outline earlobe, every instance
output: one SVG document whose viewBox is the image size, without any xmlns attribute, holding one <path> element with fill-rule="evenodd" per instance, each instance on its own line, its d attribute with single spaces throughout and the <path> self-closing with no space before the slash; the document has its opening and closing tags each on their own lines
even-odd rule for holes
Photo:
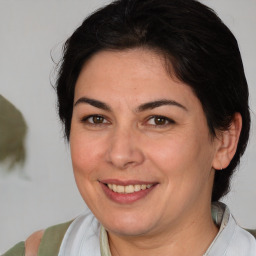
<svg viewBox="0 0 256 256">
<path fill-rule="evenodd" d="M 242 118 L 240 113 L 235 113 L 233 117 L 233 119 L 228 129 L 224 131 L 220 131 L 218 138 L 218 144 L 217 149 L 214 160 L 213 161 L 213 168 L 216 170 L 221 170 L 227 168 L 230 163 L 236 152 L 237 147 L 242 127 Z"/>
</svg>

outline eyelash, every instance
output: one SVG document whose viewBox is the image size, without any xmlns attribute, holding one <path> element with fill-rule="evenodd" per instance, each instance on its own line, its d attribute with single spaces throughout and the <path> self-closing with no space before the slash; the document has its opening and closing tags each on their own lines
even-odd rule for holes
<svg viewBox="0 0 256 256">
<path fill-rule="evenodd" d="M 154 120 L 155 124 L 148 124 L 149 126 L 159 128 L 165 127 L 172 124 L 175 124 L 175 121 L 171 119 L 164 116 L 156 115 L 152 115 L 154 116 L 151 116 L 147 119 L 146 120 L 145 124 L 147 124 L 150 120 Z M 85 123 L 89 125 L 96 126 L 105 125 L 110 123 L 104 116 L 100 115 L 88 115 L 90 116 L 83 117 L 81 120 L 82 123 Z M 92 117 L 92 119 L 97 118 L 99 118 L 103 120 L 103 122 L 97 123 L 96 123 L 94 119 L 94 122 L 89 121 Z M 156 121 L 158 119 L 165 122 L 162 124 L 157 124 Z"/>
</svg>

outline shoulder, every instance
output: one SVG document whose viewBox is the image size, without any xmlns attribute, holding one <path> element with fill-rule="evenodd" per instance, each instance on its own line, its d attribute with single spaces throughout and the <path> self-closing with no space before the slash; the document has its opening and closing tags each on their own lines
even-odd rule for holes
<svg viewBox="0 0 256 256">
<path fill-rule="evenodd" d="M 52 226 L 44 230 L 37 231 L 30 235 L 25 242 L 21 242 L 17 244 L 1 256 L 20 256 L 51 255 L 51 256 L 58 255 L 58 253 L 61 243 L 66 232 L 72 221 Z"/>
<path fill-rule="evenodd" d="M 44 233 L 44 230 L 40 230 L 40 231 L 35 232 L 27 238 L 26 242 L 25 243 L 25 256 L 33 256 L 37 255 L 38 249 Z"/>
<path fill-rule="evenodd" d="M 39 246 L 44 233 L 44 232 L 45 231 L 42 230 L 38 231 L 29 236 L 25 242 L 21 242 L 17 244 L 12 248 L 9 250 L 4 254 L 1 256 L 36 256 L 38 251 Z"/>
<path fill-rule="evenodd" d="M 64 236 L 70 225 L 73 221 L 73 220 L 68 222 L 56 225 L 50 227 L 45 230 L 40 243 L 38 250 L 38 255 L 58 255 L 59 249 L 62 242 Z"/>
<path fill-rule="evenodd" d="M 230 240 L 230 244 L 227 251 L 226 256 L 232 256 L 236 255 L 240 256 L 255 256 L 256 254 L 256 240 L 254 236 L 250 233 L 242 228 L 238 225 L 236 224 L 234 232 Z"/>
<path fill-rule="evenodd" d="M 246 231 L 247 231 L 255 237 L 256 240 L 256 228 L 255 230 L 251 229 L 246 229 Z"/>
<path fill-rule="evenodd" d="M 217 203 L 217 206 L 215 203 L 215 209 L 213 219 L 214 217 L 215 223 L 219 224 L 220 229 L 215 239 L 207 251 L 205 255 L 210 256 L 256 256 L 256 241 L 252 234 L 248 232 L 239 226 L 233 216 L 230 212 L 227 206 L 222 203 Z"/>
<path fill-rule="evenodd" d="M 0 256 L 25 256 L 25 242 L 20 242 L 14 246 L 6 252 Z"/>
</svg>

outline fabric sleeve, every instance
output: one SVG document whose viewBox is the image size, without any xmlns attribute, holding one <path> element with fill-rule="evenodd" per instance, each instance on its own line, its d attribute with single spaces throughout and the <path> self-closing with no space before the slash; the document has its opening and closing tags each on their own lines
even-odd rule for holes
<svg viewBox="0 0 256 256">
<path fill-rule="evenodd" d="M 69 221 L 69 222 L 53 226 L 46 229 L 42 238 L 39 248 L 38 252 L 38 256 L 58 256 L 59 250 L 64 236 L 68 228 L 72 221 Z"/>
<path fill-rule="evenodd" d="M 20 242 L 3 254 L 0 256 L 25 256 L 25 244 L 24 242 Z"/>
</svg>

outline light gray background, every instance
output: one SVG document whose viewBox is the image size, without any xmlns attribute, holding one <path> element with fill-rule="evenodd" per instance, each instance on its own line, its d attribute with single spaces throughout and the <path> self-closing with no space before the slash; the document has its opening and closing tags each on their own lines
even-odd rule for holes
<svg viewBox="0 0 256 256">
<path fill-rule="evenodd" d="M 61 126 L 58 121 L 56 113 L 55 93 L 50 84 L 51 76 L 54 66 L 50 56 L 50 51 L 56 60 L 59 60 L 61 45 L 65 40 L 90 12 L 107 2 L 102 0 L 85 0 L 81 1 L 67 0 L 0 0 L 0 93 L 14 104 L 23 114 L 28 125 L 28 133 L 26 141 L 27 159 L 23 168 L 18 167 L 10 174 L 4 174 L 5 165 L 0 164 L 0 254 L 15 243 L 26 238 L 33 231 L 74 218 L 86 208 L 76 188 L 73 177 L 68 145 L 64 143 Z M 256 229 L 256 116 L 256 74 L 255 70 L 256 50 L 256 0 L 201 0 L 214 9 L 235 34 L 239 42 L 251 94 L 250 101 L 253 122 L 251 140 L 238 172 L 233 180 L 232 192 L 225 199 L 239 223 L 243 226 Z"/>
</svg>

